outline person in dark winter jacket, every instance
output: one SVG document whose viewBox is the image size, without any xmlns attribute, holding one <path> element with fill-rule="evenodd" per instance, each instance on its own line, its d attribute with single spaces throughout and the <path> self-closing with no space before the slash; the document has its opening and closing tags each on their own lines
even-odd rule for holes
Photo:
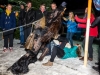
<svg viewBox="0 0 100 75">
<path fill-rule="evenodd" d="M 74 17 L 74 13 L 73 12 L 69 12 L 69 16 L 68 19 L 64 17 L 62 18 L 66 21 L 64 22 L 63 22 L 67 27 L 67 37 L 68 41 L 71 45 L 72 48 L 73 46 L 73 42 L 72 38 L 75 32 L 76 34 L 77 30 L 77 23 L 75 21 Z"/>
<path fill-rule="evenodd" d="M 35 9 L 34 11 L 32 7 L 32 3 L 33 2 L 29 1 L 28 0 L 27 5 L 25 12 L 24 24 L 28 24 L 33 22 L 35 19 Z M 32 28 L 31 24 L 26 26 L 25 25 L 24 30 L 25 41 L 26 43 L 26 40 L 30 33 L 31 32 L 31 28 Z"/>
<path fill-rule="evenodd" d="M 98 55 L 98 62 L 94 64 L 98 65 L 98 67 L 93 66 L 93 69 L 99 72 L 100 74 L 100 42 L 99 40 L 99 44 Z M 91 25 L 92 29 L 93 28 L 99 25 L 100 21 L 100 16 L 98 17 L 97 17 Z"/>
<path fill-rule="evenodd" d="M 35 21 L 39 20 L 44 17 L 45 19 L 46 17 L 47 11 L 46 13 L 46 8 L 45 4 L 41 4 L 39 10 L 36 10 L 35 15 Z M 35 27 L 34 28 L 37 33 L 38 34 L 42 35 L 42 33 L 41 33 L 44 28 L 41 27 L 41 25 L 35 25 Z"/>
<path fill-rule="evenodd" d="M 39 20 L 40 19 L 44 16 L 46 16 L 47 13 L 45 4 L 41 4 L 39 10 L 36 11 L 35 16 L 35 20 Z"/>
<path fill-rule="evenodd" d="M 20 7 L 19 19 L 18 22 L 20 23 L 18 23 L 20 27 L 20 43 L 17 44 L 25 45 L 24 44 L 24 31 L 22 25 L 24 25 L 24 21 L 25 13 L 25 9 L 24 11 L 25 7 L 24 4 L 21 4 Z M 21 45 L 21 47 L 22 47 L 22 46 Z"/>
<path fill-rule="evenodd" d="M 8 4 L 5 11 L 3 13 L 2 11 L 1 17 L 0 24 L 3 31 L 8 30 L 12 28 L 15 28 L 16 24 L 16 19 L 15 14 L 16 13 L 12 12 L 12 5 L 10 4 Z M 3 51 L 7 51 L 9 47 L 10 52 L 11 51 L 13 50 L 13 38 L 14 30 L 11 30 L 3 33 L 4 39 L 4 47 Z M 8 43 L 9 41 L 9 45 L 8 47 Z"/>
<path fill-rule="evenodd" d="M 55 40 L 58 40 L 59 44 L 53 47 L 51 56 L 50 60 L 46 63 L 43 63 L 44 66 L 53 66 L 53 63 L 56 56 L 59 58 L 64 59 L 71 58 L 75 58 L 79 56 L 78 52 L 76 52 L 80 50 L 80 45 L 77 44 L 76 46 L 73 46 L 73 48 L 67 48 L 66 45 L 68 42 L 67 38 L 65 38 L 60 36 Z"/>
</svg>

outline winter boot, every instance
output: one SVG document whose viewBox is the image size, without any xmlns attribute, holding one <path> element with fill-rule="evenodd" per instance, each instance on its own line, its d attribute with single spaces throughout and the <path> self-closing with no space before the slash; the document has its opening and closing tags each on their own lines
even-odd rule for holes
<svg viewBox="0 0 100 75">
<path fill-rule="evenodd" d="M 44 66 L 53 66 L 53 62 L 48 61 L 47 63 L 43 63 Z"/>
</svg>

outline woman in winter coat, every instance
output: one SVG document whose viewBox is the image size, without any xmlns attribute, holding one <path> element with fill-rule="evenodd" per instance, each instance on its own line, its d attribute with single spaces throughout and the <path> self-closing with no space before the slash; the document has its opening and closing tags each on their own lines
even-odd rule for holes
<svg viewBox="0 0 100 75">
<path fill-rule="evenodd" d="M 15 28 L 16 24 L 16 19 L 15 14 L 16 13 L 12 12 L 12 5 L 8 4 L 5 11 L 1 13 L 1 17 L 0 24 L 3 31 L 8 30 L 12 28 Z M 4 52 L 8 50 L 8 48 L 11 52 L 13 49 L 13 40 L 14 30 L 11 30 L 3 33 L 4 39 L 4 49 L 3 50 Z M 9 44 L 8 45 L 8 43 L 9 43 Z"/>
<path fill-rule="evenodd" d="M 92 46 L 93 42 L 93 39 L 98 36 L 98 30 L 97 26 L 93 28 L 90 27 L 89 37 L 89 41 L 88 54 L 89 52 L 88 60 L 92 61 L 93 59 L 93 50 Z M 86 28 L 87 18 L 87 17 L 83 19 L 80 19 L 76 14 L 75 18 L 78 23 L 79 21 L 78 27 L 82 28 Z M 93 14 L 91 12 L 90 23 L 92 23 L 95 19 L 95 18 Z M 85 38 L 83 41 L 83 49 L 85 45 Z M 81 58 L 80 59 L 80 60 L 84 60 L 84 57 L 83 57 Z M 89 10 L 86 8 L 85 11 L 86 12 Z"/>
<path fill-rule="evenodd" d="M 73 46 L 73 42 L 72 38 L 75 32 L 76 34 L 77 30 L 77 23 L 75 21 L 74 17 L 74 13 L 73 12 L 69 12 L 69 16 L 68 19 L 64 17 L 62 18 L 66 21 L 64 22 L 63 22 L 67 27 L 67 37 L 68 41 L 71 45 L 72 48 Z"/>
<path fill-rule="evenodd" d="M 78 44 L 74 46 L 72 47 L 74 48 L 67 48 L 66 45 L 68 42 L 68 41 L 65 37 L 65 40 L 63 37 L 63 40 L 61 36 L 60 36 L 55 40 L 58 40 L 59 44 L 53 47 L 51 56 L 50 60 L 46 63 L 43 63 L 44 66 L 53 66 L 53 62 L 54 62 L 56 56 L 59 58 L 63 59 L 72 58 L 80 57 L 81 53 L 80 54 L 81 46 Z"/>
</svg>

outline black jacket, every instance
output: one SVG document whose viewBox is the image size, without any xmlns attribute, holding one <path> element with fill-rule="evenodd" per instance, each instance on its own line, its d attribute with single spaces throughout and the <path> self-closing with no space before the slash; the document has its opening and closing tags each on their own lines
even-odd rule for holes
<svg viewBox="0 0 100 75">
<path fill-rule="evenodd" d="M 99 39 L 100 37 L 100 16 L 98 17 L 97 17 L 91 25 L 92 28 L 96 26 L 98 26 L 98 27 Z"/>
<path fill-rule="evenodd" d="M 95 27 L 95 26 L 99 25 L 100 21 L 100 16 L 98 17 L 97 17 L 91 25 L 91 27 Z"/>
<path fill-rule="evenodd" d="M 43 13 L 42 14 L 41 10 L 37 10 L 35 14 L 35 20 L 39 20 L 40 19 L 44 16 L 46 16 L 47 12 L 46 11 Z"/>
<path fill-rule="evenodd" d="M 27 11 L 25 9 L 25 14 L 24 23 L 27 24 L 33 22 L 35 19 L 35 10 L 33 10 L 32 8 Z"/>
<path fill-rule="evenodd" d="M 59 36 L 57 39 L 59 42 L 62 42 L 60 46 L 58 46 L 62 49 L 64 49 L 64 48 L 66 44 L 67 42 L 68 44 L 68 42 L 67 38 Z"/>
<path fill-rule="evenodd" d="M 20 10 L 18 22 L 19 27 L 20 26 L 24 25 L 25 12 L 25 10 L 23 9 L 21 10 Z"/>
</svg>

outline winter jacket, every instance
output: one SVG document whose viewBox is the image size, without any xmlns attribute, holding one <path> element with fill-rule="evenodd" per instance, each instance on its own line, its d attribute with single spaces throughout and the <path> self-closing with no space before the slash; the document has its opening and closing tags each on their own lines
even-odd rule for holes
<svg viewBox="0 0 100 75">
<path fill-rule="evenodd" d="M 71 32 L 76 33 L 77 31 L 77 23 L 75 22 L 73 22 L 69 20 L 65 22 L 63 22 L 67 27 L 67 32 Z"/>
<path fill-rule="evenodd" d="M 1 13 L 0 25 L 2 25 L 0 27 L 4 30 L 8 30 L 9 29 L 17 27 L 16 26 L 16 20 L 15 13 L 11 12 L 9 16 L 8 17 L 5 11 Z"/>
<path fill-rule="evenodd" d="M 64 47 L 66 48 L 62 49 L 64 50 L 65 54 L 62 58 L 62 59 L 73 58 L 78 57 L 77 50 L 77 48 L 79 47 L 75 46 L 71 48 Z"/>
<path fill-rule="evenodd" d="M 27 24 L 33 22 L 35 19 L 35 12 L 32 8 L 27 11 L 25 9 L 25 14 L 24 23 Z"/>
<path fill-rule="evenodd" d="M 81 19 L 76 16 L 75 17 L 76 21 L 79 22 L 78 26 L 80 26 L 82 28 L 86 28 L 87 18 Z M 90 27 L 90 29 L 89 36 L 96 37 L 98 36 L 98 30 L 97 26 L 93 28 Z M 92 13 L 91 16 L 90 21 L 91 25 L 92 23 L 95 19 L 94 15 Z"/>
<path fill-rule="evenodd" d="M 94 27 L 99 25 L 100 21 L 100 16 L 96 18 L 91 25 L 91 27 Z"/>
<path fill-rule="evenodd" d="M 45 10 L 42 14 L 41 10 L 37 10 L 35 14 L 35 20 L 39 20 L 40 19 L 44 16 L 46 16 L 47 12 Z"/>
<path fill-rule="evenodd" d="M 23 9 L 21 9 L 19 15 L 18 23 L 20 23 L 17 25 L 24 25 L 24 21 L 25 15 L 25 10 Z"/>
<path fill-rule="evenodd" d="M 71 48 L 69 48 L 65 47 L 66 43 L 68 43 L 68 40 L 64 37 L 59 36 L 57 39 L 59 42 L 62 42 L 58 47 L 63 50 L 64 50 L 64 54 L 65 53 L 63 57 L 61 58 L 63 59 L 70 58 L 74 57 L 74 58 L 78 56 L 77 53 L 78 48 L 77 50 L 77 48 L 79 47 L 75 46 Z"/>
</svg>

